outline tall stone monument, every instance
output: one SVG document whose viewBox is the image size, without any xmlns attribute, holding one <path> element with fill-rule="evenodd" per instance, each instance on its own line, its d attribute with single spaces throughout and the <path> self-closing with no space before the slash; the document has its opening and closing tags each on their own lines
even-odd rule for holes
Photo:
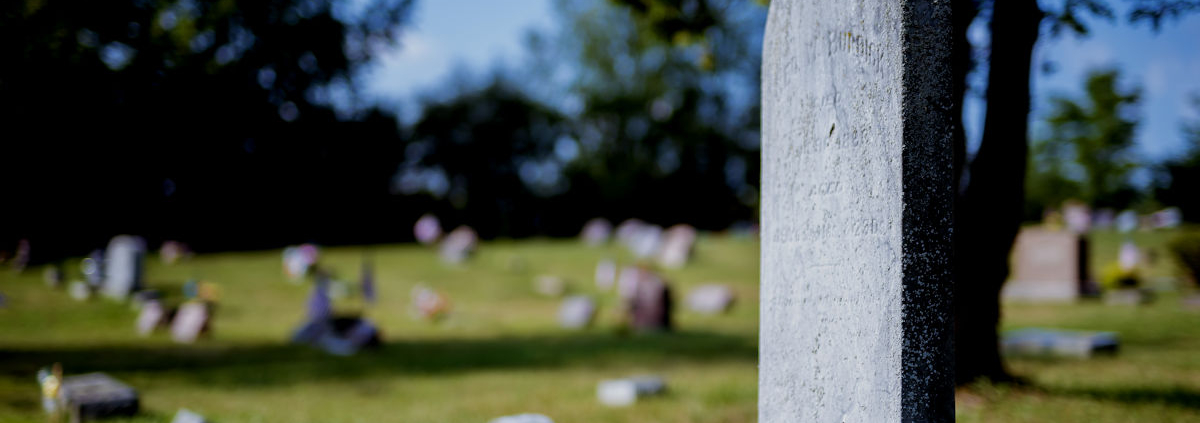
<svg viewBox="0 0 1200 423">
<path fill-rule="evenodd" d="M 775 0 L 771 2 L 764 43 L 763 66 L 762 229 L 759 406 L 759 422 L 941 422 L 954 420 L 950 240 L 953 200 L 949 1 L 927 0 Z"/>
</svg>

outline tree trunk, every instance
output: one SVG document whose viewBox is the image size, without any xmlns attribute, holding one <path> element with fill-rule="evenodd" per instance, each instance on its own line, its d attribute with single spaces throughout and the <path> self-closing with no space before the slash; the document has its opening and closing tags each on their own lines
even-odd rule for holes
<svg viewBox="0 0 1200 423">
<path fill-rule="evenodd" d="M 953 97 L 955 101 L 951 110 L 955 125 L 952 143 L 954 149 L 953 153 L 954 179 L 957 183 L 962 181 L 966 158 L 966 141 L 962 118 L 963 105 L 967 89 L 967 78 L 972 68 L 972 50 L 967 34 L 968 28 L 978 15 L 979 10 L 975 0 L 955 0 L 952 4 L 953 35 L 952 60 Z M 959 189 L 961 185 L 956 184 L 954 188 Z M 962 200 L 960 195 L 955 202 Z"/>
<path fill-rule="evenodd" d="M 955 240 L 956 378 L 960 384 L 983 378 L 999 381 L 1012 380 L 1000 358 L 997 328 L 1000 316 L 999 290 L 1009 274 L 1009 255 L 1022 219 L 1028 146 L 1027 135 L 1027 119 L 1030 108 L 1030 78 L 1032 55 L 1042 15 L 1035 0 L 993 1 L 986 115 L 981 145 L 970 167 L 968 184 L 957 202 Z M 956 45 L 960 36 L 965 42 L 965 25 L 960 34 L 956 25 Z"/>
</svg>

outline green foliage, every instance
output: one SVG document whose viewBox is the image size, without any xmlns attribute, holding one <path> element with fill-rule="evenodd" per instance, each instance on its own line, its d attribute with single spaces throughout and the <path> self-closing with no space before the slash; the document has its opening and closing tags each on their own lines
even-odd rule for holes
<svg viewBox="0 0 1200 423">
<path fill-rule="evenodd" d="M 542 73 L 551 68 L 572 76 L 570 85 L 558 96 L 575 100 L 568 113 L 575 125 L 580 156 L 565 169 L 571 188 L 571 194 L 600 214 L 617 218 L 632 216 L 667 223 L 681 220 L 704 227 L 722 227 L 734 220 L 752 219 L 757 201 L 758 171 L 759 74 L 761 31 L 766 9 L 740 0 L 708 0 L 677 9 L 664 6 L 634 7 L 603 1 L 562 0 L 558 4 L 564 31 L 535 39 L 537 44 L 555 47 L 540 51 L 542 63 L 556 64 L 558 68 L 543 66 Z M 676 42 L 692 33 L 682 29 L 665 32 L 650 15 L 681 13 L 711 13 L 711 21 L 704 17 L 702 43 Z"/>
<path fill-rule="evenodd" d="M 400 194 L 411 195 L 424 192 L 440 202 L 434 211 L 444 220 L 471 224 L 486 237 L 503 236 L 518 237 L 544 233 L 563 235 L 576 233 L 586 212 L 577 210 L 567 211 L 548 208 L 544 197 L 558 196 L 570 188 L 561 171 L 571 157 L 563 157 L 555 151 L 573 147 L 571 123 L 560 113 L 531 100 L 503 78 L 497 76 L 482 89 L 467 89 L 450 99 L 426 104 L 420 119 L 409 128 L 404 162 L 400 165 L 394 186 Z"/>
<path fill-rule="evenodd" d="M 1139 89 L 1122 89 L 1117 86 L 1119 74 L 1116 70 L 1092 71 L 1085 83 L 1085 100 L 1078 100 L 1057 96 L 1051 99 L 1053 109 L 1045 121 L 1049 130 L 1047 138 L 1037 141 L 1033 147 L 1032 164 L 1027 182 L 1030 202 L 1044 206 L 1056 206 L 1067 198 L 1078 198 L 1094 206 L 1127 207 L 1134 201 L 1135 196 L 1128 179 L 1129 172 L 1140 164 L 1131 149 L 1138 119 L 1134 112 L 1139 100 Z"/>
<path fill-rule="evenodd" d="M 1129 22 L 1134 23 L 1148 21 L 1155 30 L 1160 30 L 1163 20 L 1174 19 L 1178 19 L 1184 15 L 1200 9 L 1200 1 L 1194 0 L 1130 0 L 1133 4 L 1129 14 Z"/>
<path fill-rule="evenodd" d="M 376 53 L 389 45 L 408 16 L 412 0 L 286 0 L 264 1 L 206 0 L 17 0 L 0 2 L 0 125 L 4 127 L 5 153 L 0 156 L 0 180 L 19 181 L 8 194 L 29 204 L 0 211 L 0 220 L 23 222 L 0 229 L 0 244 L 19 237 L 40 240 L 40 260 L 100 246 L 115 233 L 137 233 L 153 240 L 184 239 L 199 249 L 260 248 L 305 240 L 379 242 L 379 225 L 406 213 L 387 190 L 402 149 L 393 117 L 360 102 L 353 76 Z M 122 208 L 88 207 L 89 219 L 62 219 L 62 212 L 82 205 L 121 204 Z M 314 217 L 299 225 L 282 209 L 301 205 Z M 263 218 L 248 218 L 248 210 L 261 210 Z"/>
<path fill-rule="evenodd" d="M 1112 24 L 1116 20 L 1116 13 L 1110 4 L 1103 0 L 1062 0 L 1062 3 L 1052 5 L 1045 13 L 1050 22 L 1050 35 L 1058 35 L 1066 30 L 1081 36 L 1087 36 L 1091 30 L 1085 17 L 1090 16 Z M 1130 4 L 1126 17 L 1129 23 L 1134 24 L 1148 21 L 1154 31 L 1160 30 L 1164 21 L 1180 18 L 1186 14 L 1200 9 L 1200 0 L 1125 0 Z"/>
<path fill-rule="evenodd" d="M 1192 283 L 1200 285 L 1200 232 L 1186 232 L 1180 234 L 1170 242 L 1169 249 L 1182 271 L 1183 275 L 1189 279 Z"/>
</svg>

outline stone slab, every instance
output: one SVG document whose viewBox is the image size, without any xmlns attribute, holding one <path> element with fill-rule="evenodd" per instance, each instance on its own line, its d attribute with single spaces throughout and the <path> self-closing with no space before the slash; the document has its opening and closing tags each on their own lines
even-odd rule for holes
<svg viewBox="0 0 1200 423">
<path fill-rule="evenodd" d="M 1048 356 L 1057 357 L 1088 358 L 1098 354 L 1106 353 L 1111 354 L 1116 352 L 1119 346 L 1119 340 L 1117 334 L 1112 332 L 1095 332 L 1030 328 L 1006 332 L 1001 338 L 1001 349 L 1004 354 L 1010 356 Z"/>
<path fill-rule="evenodd" d="M 131 387 L 103 373 L 90 373 L 63 378 L 60 394 L 63 402 L 66 406 L 72 422 L 78 422 L 117 416 L 130 416 L 136 414 L 139 409 L 139 397 L 137 391 Z"/>
</svg>

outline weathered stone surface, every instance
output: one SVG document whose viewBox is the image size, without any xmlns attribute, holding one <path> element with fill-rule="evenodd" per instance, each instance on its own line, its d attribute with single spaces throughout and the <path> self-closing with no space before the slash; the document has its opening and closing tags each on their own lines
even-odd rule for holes
<svg viewBox="0 0 1200 423">
<path fill-rule="evenodd" d="M 950 281 L 952 178 L 949 3 L 944 1 L 822 0 L 776 0 L 771 2 L 763 53 L 763 140 L 759 422 L 768 423 L 801 421 L 838 422 L 950 421 L 954 420 L 951 287 Z"/>
</svg>

